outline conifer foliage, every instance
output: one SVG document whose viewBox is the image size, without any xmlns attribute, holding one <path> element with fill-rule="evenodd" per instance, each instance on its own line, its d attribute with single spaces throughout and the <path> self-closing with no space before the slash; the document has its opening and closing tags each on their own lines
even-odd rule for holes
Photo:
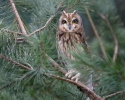
<svg viewBox="0 0 125 100">
<path fill-rule="evenodd" d="M 115 0 L 1 0 L 0 3 L 0 70 L 0 100 L 85 100 L 87 96 L 94 100 L 125 100 L 125 55 L 124 48 L 125 39 L 124 35 L 125 33 L 125 29 L 120 19 L 118 14 Z M 78 83 L 65 77 L 66 69 L 68 67 L 61 66 L 58 57 L 56 49 L 56 31 L 58 20 L 60 15 L 63 10 L 70 12 L 76 10 L 81 15 L 85 29 L 87 40 L 89 43 L 91 51 L 91 55 L 78 49 L 78 54 L 72 53 L 78 59 L 74 61 L 68 61 L 70 62 L 66 65 L 70 68 L 75 68 L 82 73 L 81 79 Z M 92 77 L 94 90 L 92 91 L 87 88 L 86 83 L 91 73 Z"/>
</svg>

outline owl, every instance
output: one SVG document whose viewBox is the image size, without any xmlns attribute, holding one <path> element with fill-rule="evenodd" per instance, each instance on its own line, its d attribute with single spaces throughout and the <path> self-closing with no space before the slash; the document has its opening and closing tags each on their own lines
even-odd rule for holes
<svg viewBox="0 0 125 100">
<path fill-rule="evenodd" d="M 62 59 L 64 58 L 68 58 L 72 60 L 76 60 L 75 59 L 69 52 L 69 50 L 73 50 L 71 51 L 77 52 L 77 50 L 75 46 L 77 46 L 74 44 L 84 44 L 88 52 L 90 52 L 90 50 L 85 37 L 85 34 L 83 26 L 81 17 L 77 14 L 76 10 L 71 13 L 67 13 L 64 11 L 63 10 L 62 14 L 59 19 L 57 31 L 56 35 L 57 43 L 57 47 L 58 57 Z M 73 69 L 68 71 L 65 76 L 72 79 L 73 81 L 74 79 L 77 83 L 80 77 L 80 73 L 77 70 Z M 66 62 L 63 62 L 63 64 L 66 64 Z M 74 74 L 75 72 L 75 76 Z"/>
</svg>

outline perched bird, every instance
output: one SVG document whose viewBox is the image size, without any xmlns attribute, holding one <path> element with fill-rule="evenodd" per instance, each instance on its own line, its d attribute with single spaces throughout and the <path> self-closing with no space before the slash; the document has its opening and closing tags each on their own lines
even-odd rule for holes
<svg viewBox="0 0 125 100">
<path fill-rule="evenodd" d="M 57 31 L 56 37 L 57 39 L 57 47 L 58 57 L 64 60 L 63 58 L 67 58 L 66 57 L 72 60 L 76 60 L 75 59 L 69 52 L 69 50 L 71 50 L 75 52 L 77 52 L 77 48 L 75 47 L 76 45 L 74 44 L 84 44 L 88 52 L 90 52 L 90 50 L 85 37 L 85 34 L 83 26 L 81 17 L 78 15 L 76 11 L 73 11 L 73 13 L 67 13 L 64 11 L 63 10 L 62 14 L 59 19 Z M 72 69 L 67 72 L 65 76 L 72 79 L 73 81 L 74 79 L 77 83 L 80 77 L 80 73 L 77 70 L 73 69 Z M 67 62 L 63 62 L 64 66 L 66 63 Z M 74 74 L 75 72 L 75 76 Z"/>
</svg>

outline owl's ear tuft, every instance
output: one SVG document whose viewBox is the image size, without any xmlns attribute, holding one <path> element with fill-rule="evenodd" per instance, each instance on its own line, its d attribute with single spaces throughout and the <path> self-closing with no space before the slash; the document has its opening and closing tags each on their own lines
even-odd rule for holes
<svg viewBox="0 0 125 100">
<path fill-rule="evenodd" d="M 66 17 L 66 13 L 63 9 L 62 15 L 65 15 Z"/>
<path fill-rule="evenodd" d="M 75 11 L 74 9 L 73 14 L 77 14 L 76 9 Z"/>
</svg>

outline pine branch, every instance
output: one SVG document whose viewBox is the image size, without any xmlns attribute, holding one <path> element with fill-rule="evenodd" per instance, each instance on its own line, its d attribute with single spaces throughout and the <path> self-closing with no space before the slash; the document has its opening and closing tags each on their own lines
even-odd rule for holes
<svg viewBox="0 0 125 100">
<path fill-rule="evenodd" d="M 67 82 L 75 85 L 81 89 L 83 93 L 85 93 L 93 100 L 104 100 L 99 96 L 97 95 L 87 87 L 83 84 L 80 83 L 82 82 L 76 82 L 72 80 L 60 77 L 61 76 L 57 76 L 50 74 L 44 74 L 50 76 L 59 80 L 66 81 Z"/>
<path fill-rule="evenodd" d="M 14 13 L 18 23 L 20 27 L 23 34 L 27 35 L 27 33 L 25 29 L 22 21 L 19 15 L 13 0 L 9 0 Z"/>
<path fill-rule="evenodd" d="M 1 58 L 14 64 L 24 69 L 28 70 L 32 70 L 32 68 L 30 68 L 17 62 L 8 58 L 2 54 L 0 54 L 0 58 Z"/>
<path fill-rule="evenodd" d="M 80 87 L 81 91 L 84 93 L 88 94 L 88 96 L 94 100 L 103 100 L 100 96 L 96 95 L 93 91 L 89 90 L 88 87 L 81 83 L 80 80 L 77 84 L 75 81 L 63 78 L 59 77 L 60 76 L 50 75 L 53 77 L 60 80 L 66 81 L 75 85 L 79 87 Z M 0 58 L 1 58 L 14 64 L 17 65 L 17 66 L 27 70 L 33 70 L 33 69 L 23 65 L 15 61 L 8 58 L 1 54 L 0 53 Z M 66 72 L 63 68 L 58 65 L 58 63 L 57 63 L 51 58 L 46 54 L 46 55 L 52 63 L 54 66 L 56 68 L 61 72 L 64 74 L 66 74 Z M 15 81 L 1 88 L 0 89 L 2 89 L 12 84 L 13 83 L 15 83 Z"/>
<path fill-rule="evenodd" d="M 104 47 L 100 38 L 98 32 L 92 19 L 88 9 L 84 3 L 86 13 L 90 22 L 91 25 L 96 36 L 99 44 L 102 52 L 104 56 L 105 59 L 107 59 L 107 57 Z"/>
<path fill-rule="evenodd" d="M 86 86 L 81 82 L 79 80 L 77 83 L 74 81 L 69 79 L 63 78 L 59 76 L 57 76 L 50 74 L 45 74 L 44 72 L 44 75 L 47 75 L 63 81 L 65 81 L 69 83 L 73 84 L 80 88 L 81 92 L 85 93 L 93 100 L 106 100 L 111 97 L 121 93 L 124 91 L 117 92 L 107 96 L 103 99 L 98 95 L 96 94 L 92 91 Z M 17 65 L 17 66 L 27 70 L 33 70 L 33 68 L 30 68 L 19 63 L 4 56 L 5 55 L 0 54 L 0 58 L 1 58 L 14 64 Z M 67 72 L 66 70 L 65 70 L 56 62 L 50 57 L 46 54 L 46 56 L 51 62 L 55 68 L 59 70 L 59 71 L 65 75 Z M 0 88 L 0 90 L 1 90 L 9 86 L 17 81 L 17 80 L 14 81 Z M 20 78 L 17 79 L 19 79 L 26 78 L 24 76 Z"/>
<path fill-rule="evenodd" d="M 98 13 L 100 17 L 104 20 L 105 20 L 106 23 L 110 30 L 115 44 L 113 58 L 113 62 L 115 62 L 117 58 L 118 52 L 118 41 L 115 34 L 113 29 L 107 17 L 100 13 Z"/>
<path fill-rule="evenodd" d="M 62 78 L 58 76 L 55 76 L 51 75 L 57 79 L 59 79 L 65 81 L 66 81 L 75 85 L 80 88 L 80 90 L 84 93 L 85 93 L 93 100 L 103 100 L 100 96 L 96 94 L 86 86 L 81 82 L 79 81 L 76 83 L 75 81 L 63 78 Z M 47 57 L 51 62 L 53 66 L 54 67 L 59 70 L 59 71 L 65 75 L 67 72 L 66 70 L 65 70 L 56 62 L 50 57 L 46 54 Z"/>
<path fill-rule="evenodd" d="M 105 97 L 104 100 L 106 100 L 112 97 L 113 96 L 123 93 L 125 91 L 118 91 L 120 92 L 116 92 Z"/>
</svg>

